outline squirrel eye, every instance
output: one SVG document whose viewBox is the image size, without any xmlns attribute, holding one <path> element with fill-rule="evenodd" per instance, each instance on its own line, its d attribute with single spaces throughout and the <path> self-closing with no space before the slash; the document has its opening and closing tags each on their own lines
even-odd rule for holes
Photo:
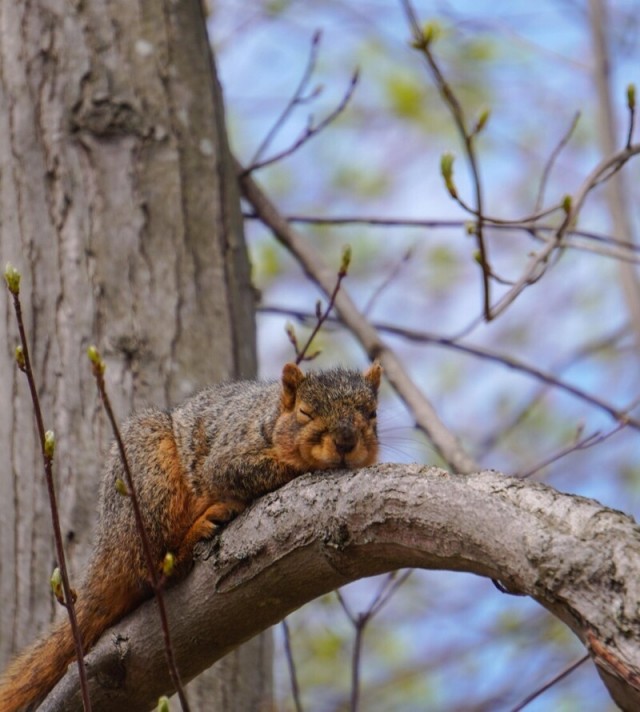
<svg viewBox="0 0 640 712">
<path fill-rule="evenodd" d="M 300 408 L 299 411 L 300 414 L 305 417 L 312 421 L 313 418 L 313 414 L 309 412 L 304 410 L 305 409 Z"/>
</svg>

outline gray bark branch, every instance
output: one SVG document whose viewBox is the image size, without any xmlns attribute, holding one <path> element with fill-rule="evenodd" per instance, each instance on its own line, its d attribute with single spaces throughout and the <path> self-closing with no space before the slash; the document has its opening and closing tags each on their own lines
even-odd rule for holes
<svg viewBox="0 0 640 712">
<path fill-rule="evenodd" d="M 637 607 L 640 596 L 640 529 L 632 518 L 587 499 L 561 493 L 550 487 L 489 471 L 468 475 L 453 475 L 441 470 L 413 465 L 386 464 L 354 472 L 305 476 L 259 501 L 207 547 L 207 560 L 200 560 L 189 577 L 166 593 L 176 651 L 182 675 L 187 679 L 313 598 L 357 579 L 404 567 L 464 571 L 499 580 L 511 591 L 530 596 L 569 626 L 584 643 L 615 701 L 622 709 L 640 709 L 640 620 Z M 87 659 L 94 710 L 149 710 L 159 695 L 170 692 L 155 604 L 150 601 L 104 635 Z M 74 712 L 80 708 L 76 668 L 72 667 L 41 708 L 45 712 Z"/>
</svg>

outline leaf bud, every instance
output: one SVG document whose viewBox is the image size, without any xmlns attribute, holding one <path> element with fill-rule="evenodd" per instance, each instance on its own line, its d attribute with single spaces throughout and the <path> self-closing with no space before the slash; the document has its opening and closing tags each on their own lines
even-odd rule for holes
<svg viewBox="0 0 640 712">
<path fill-rule="evenodd" d="M 20 283 L 21 275 L 19 271 L 8 261 L 5 268 L 5 280 L 7 284 L 9 291 L 14 295 L 18 295 L 20 290 Z"/>
<path fill-rule="evenodd" d="M 46 457 L 50 460 L 53 458 L 55 449 L 55 436 L 53 430 L 47 430 L 44 435 L 44 453 Z"/>
</svg>

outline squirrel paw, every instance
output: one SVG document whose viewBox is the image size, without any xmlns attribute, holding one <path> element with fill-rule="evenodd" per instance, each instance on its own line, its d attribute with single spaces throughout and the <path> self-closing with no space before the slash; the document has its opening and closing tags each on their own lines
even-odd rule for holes
<svg viewBox="0 0 640 712">
<path fill-rule="evenodd" d="M 180 549 L 180 554 L 190 556 L 196 543 L 203 540 L 208 540 L 214 537 L 223 527 L 227 523 L 233 519 L 239 514 L 246 509 L 246 505 L 242 502 L 238 500 L 226 500 L 213 503 L 196 519 L 187 532 L 183 539 Z"/>
</svg>

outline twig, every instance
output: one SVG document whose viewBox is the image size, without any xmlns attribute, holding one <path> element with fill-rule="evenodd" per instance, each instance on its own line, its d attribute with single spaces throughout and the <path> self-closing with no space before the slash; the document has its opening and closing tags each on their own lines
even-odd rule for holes
<svg viewBox="0 0 640 712">
<path fill-rule="evenodd" d="M 563 240 L 569 229 L 576 221 L 583 205 L 588 195 L 599 183 L 604 175 L 610 177 L 611 168 L 620 167 L 636 154 L 640 153 L 640 144 L 634 144 L 603 160 L 596 166 L 583 182 L 575 197 L 569 201 L 568 207 L 565 218 L 555 234 L 554 239 L 549 241 L 539 253 L 533 256 L 528 267 L 512 289 L 503 296 L 491 310 L 493 319 L 503 312 L 519 295 L 525 288 L 539 280 L 548 268 L 551 256 L 557 249 L 564 247 Z"/>
<path fill-rule="evenodd" d="M 616 346 L 618 341 L 629 332 L 629 325 L 625 324 L 613 332 L 596 340 L 583 345 L 579 350 L 552 366 L 551 370 L 557 377 L 567 369 L 586 358 L 595 354 L 599 351 L 609 347 L 622 348 Z M 485 454 L 495 446 L 497 442 L 519 425 L 543 397 L 549 387 L 549 383 L 544 383 L 530 396 L 525 404 L 520 407 L 507 423 L 500 426 L 499 434 L 493 434 L 485 438 L 480 444 L 481 453 Z M 628 411 L 633 410 L 629 406 Z"/>
<path fill-rule="evenodd" d="M 302 95 L 307 86 L 314 71 L 317 59 L 317 55 L 322 33 L 318 30 L 313 35 L 307 64 L 299 83 L 293 95 L 277 119 L 272 127 L 267 133 L 250 162 L 250 167 L 246 170 L 253 170 L 264 153 L 295 107 L 309 99 L 303 99 Z M 318 94 L 314 92 L 312 97 Z"/>
<path fill-rule="evenodd" d="M 550 155 L 544 167 L 541 178 L 537 197 L 534 210 L 536 213 L 541 210 L 544 199 L 544 195 L 549 178 L 554 165 L 558 157 L 571 138 L 577 126 L 581 115 L 580 112 L 576 112 L 568 129 Z"/>
<path fill-rule="evenodd" d="M 296 364 L 300 364 L 304 360 L 313 360 L 320 352 L 316 352 L 310 356 L 306 354 L 316 335 L 329 316 L 331 311 L 335 305 L 335 301 L 343 280 L 347 275 L 351 257 L 351 249 L 347 246 L 343 251 L 341 265 L 337 275 L 335 286 L 329 297 L 327 308 L 323 311 L 319 300 L 316 305 L 316 323 L 304 346 L 299 350 L 297 340 L 292 328 L 287 327 L 287 333 L 292 344 L 296 352 Z"/>
<path fill-rule="evenodd" d="M 478 130 L 469 131 L 462 106 L 445 78 L 430 49 L 431 39 L 420 27 L 414 10 L 409 0 L 401 0 L 408 21 L 414 36 L 413 46 L 424 56 L 433 78 L 445 103 L 449 109 L 462 140 L 473 181 L 475 196 L 475 213 L 478 219 L 475 232 L 479 261 L 482 271 L 484 312 L 486 320 L 490 321 L 492 317 L 490 306 L 490 271 L 487 252 L 483 232 L 484 214 L 482 189 L 478 164 L 475 151 L 474 142 Z"/>
<path fill-rule="evenodd" d="M 403 268 L 410 260 L 413 254 L 414 246 L 410 246 L 405 252 L 397 263 L 387 276 L 372 293 L 363 309 L 363 313 L 368 316 L 372 310 L 375 303 L 381 295 L 393 282 L 398 276 Z"/>
<path fill-rule="evenodd" d="M 285 653 L 291 683 L 292 695 L 296 712 L 303 712 L 303 707 L 301 701 L 300 691 L 297 676 L 296 669 L 291 646 L 290 633 L 286 619 L 283 619 L 281 623 L 283 633 Z"/>
<path fill-rule="evenodd" d="M 158 608 L 164 638 L 165 652 L 169 670 L 173 684 L 178 695 L 183 712 L 189 712 L 189 704 L 179 676 L 170 635 L 169 625 L 163 593 L 164 577 L 158 576 L 157 565 L 151 551 L 151 547 L 135 487 L 124 444 L 106 389 L 104 374 L 106 366 L 96 348 L 92 346 L 88 349 L 88 354 L 100 396 L 112 429 L 125 473 L 127 494 L 131 499 L 137 529 L 141 539 L 145 559 L 149 573 Z"/>
<path fill-rule="evenodd" d="M 578 439 L 570 445 L 566 446 L 555 453 L 549 456 L 536 465 L 531 467 L 523 472 L 514 473 L 514 476 L 523 479 L 529 478 L 541 470 L 556 462 L 571 453 L 588 449 L 597 445 L 608 439 L 617 433 L 625 427 L 626 423 L 618 423 L 616 426 L 606 433 L 597 432 L 597 431 Z"/>
<path fill-rule="evenodd" d="M 5 272 L 5 280 L 12 297 L 20 339 L 20 346 L 16 351 L 16 359 L 18 366 L 26 375 L 31 396 L 44 465 L 44 471 L 50 507 L 55 546 L 64 598 L 55 595 L 67 611 L 74 641 L 84 712 L 90 712 L 91 708 L 84 658 L 83 645 L 75 610 L 75 594 L 70 585 L 64 550 L 52 469 L 55 440 L 51 431 L 45 432 L 42 413 L 30 357 L 20 298 L 20 273 L 8 263 Z"/>
<path fill-rule="evenodd" d="M 259 156 L 264 152 L 276 133 L 285 121 L 295 106 L 302 104 L 301 93 L 308 82 L 315 65 L 316 52 L 320 36 L 317 32 L 313 38 L 311 54 L 303 76 L 294 94 L 273 127 L 264 140 L 250 165 L 244 169 L 246 175 L 283 159 L 291 155 L 312 138 L 321 132 L 341 115 L 346 108 L 356 88 L 359 78 L 359 73 L 356 69 L 352 75 L 348 87 L 336 108 L 317 124 L 314 125 L 311 116 L 304 130 L 291 146 L 263 160 L 259 160 Z"/>
<path fill-rule="evenodd" d="M 510 712 L 519 712 L 523 709 L 530 703 L 553 686 L 573 672 L 580 666 L 590 658 L 589 654 L 587 654 L 568 666 L 563 670 L 552 678 L 546 683 L 529 695 L 517 705 L 510 710 Z"/>
<path fill-rule="evenodd" d="M 462 228 L 469 229 L 470 225 L 469 221 L 448 219 L 419 219 L 346 216 L 325 217 L 317 216 L 287 215 L 286 219 L 291 223 L 332 226 L 366 225 L 370 227 L 406 227 L 419 229 L 424 228 Z M 640 246 L 627 243 L 612 236 L 603 235 L 590 231 L 569 228 L 565 235 L 607 245 L 611 244 L 612 248 L 603 248 L 577 243 L 565 243 L 565 247 L 591 252 L 616 259 L 640 264 Z M 541 238 L 539 232 L 555 233 L 558 227 L 550 225 L 536 225 L 534 231 L 531 224 L 506 221 L 502 223 L 491 223 L 491 218 L 485 215 L 485 224 L 493 230 L 506 231 L 520 230 L 531 234 L 536 240 L 546 242 L 553 238 Z M 243 217 L 247 219 L 258 220 L 258 216 L 254 213 L 245 212 Z"/>
<path fill-rule="evenodd" d="M 375 322 L 372 326 L 379 331 L 395 335 L 410 341 L 421 343 L 429 343 L 458 351 L 482 359 L 502 364 L 508 368 L 530 376 L 548 385 L 558 388 L 591 405 L 605 412 L 617 422 L 640 431 L 640 420 L 629 415 L 630 408 L 619 409 L 579 388 L 563 381 L 549 373 L 516 359 L 502 355 L 485 348 L 461 343 L 457 340 L 423 331 L 400 327 L 388 323 Z M 268 307 L 262 307 L 260 311 L 294 316 L 300 319 L 308 319 L 312 317 L 309 313 L 296 311 L 286 308 Z"/>
<path fill-rule="evenodd" d="M 466 473 L 477 471 L 479 467 L 453 434 L 441 421 L 433 406 L 417 388 L 409 376 L 402 362 L 391 348 L 382 341 L 377 331 L 357 308 L 346 291 L 342 288 L 335 298 L 335 309 L 340 319 L 349 329 L 372 359 L 379 358 L 387 379 L 412 413 L 417 425 L 424 431 L 444 460 L 457 472 Z M 325 263 L 321 254 L 295 231 L 250 176 L 245 174 L 241 165 L 235 162 L 242 195 L 252 207 L 263 223 L 273 232 L 275 236 L 294 256 L 310 279 L 328 295 L 332 293 L 335 278 L 333 272 Z"/>
<path fill-rule="evenodd" d="M 368 607 L 365 611 L 358 614 L 354 614 L 339 590 L 335 592 L 341 607 L 355 629 L 355 635 L 352 656 L 352 681 L 350 705 L 350 712 L 356 712 L 359 705 L 360 679 L 360 664 L 362 653 L 363 638 L 366 626 L 390 599 L 393 594 L 407 579 L 413 571 L 407 570 L 398 577 L 396 572 L 392 572 L 386 576 Z"/>
</svg>

